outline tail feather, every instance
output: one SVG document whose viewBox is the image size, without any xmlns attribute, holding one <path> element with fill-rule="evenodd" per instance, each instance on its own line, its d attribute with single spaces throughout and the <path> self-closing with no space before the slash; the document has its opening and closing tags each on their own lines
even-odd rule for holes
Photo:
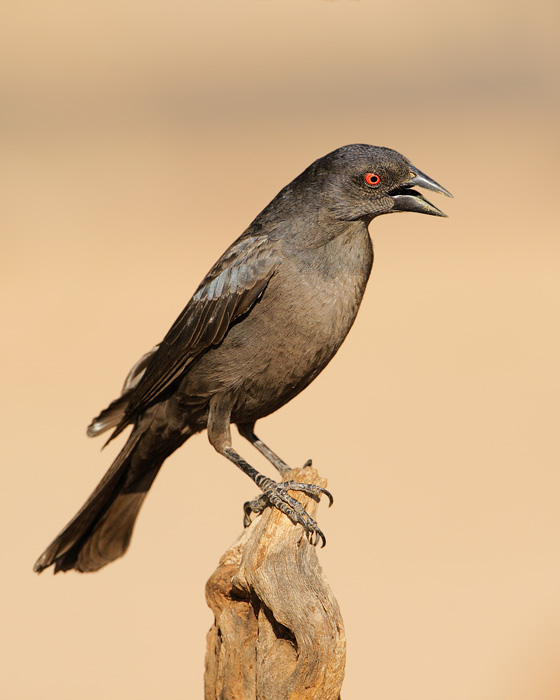
<svg viewBox="0 0 560 700">
<path fill-rule="evenodd" d="M 39 558 L 35 564 L 34 571 L 40 572 L 54 563 L 56 572 L 74 569 L 83 572 L 95 571 L 124 554 L 129 544 L 136 518 L 145 497 L 162 464 L 165 456 L 143 465 L 132 464 L 135 450 L 144 432 L 137 427 L 104 477 L 82 508 Z"/>
<path fill-rule="evenodd" d="M 87 435 L 90 437 L 95 437 L 112 428 L 117 426 L 123 418 L 131 396 L 127 394 L 120 397 L 115 400 L 97 416 L 93 419 L 87 429 Z"/>
<path fill-rule="evenodd" d="M 55 559 L 55 573 L 72 569 L 82 572 L 91 572 L 96 571 L 107 564 L 124 555 L 129 545 L 136 519 L 147 492 L 116 495 L 114 500 L 90 534 L 83 540 L 78 542 L 61 556 Z"/>
<path fill-rule="evenodd" d="M 118 425 L 122 421 L 132 393 L 136 388 L 140 382 L 152 357 L 159 350 L 159 345 L 157 345 L 141 357 L 132 368 L 127 376 L 122 389 L 120 397 L 115 400 L 95 418 L 91 422 L 87 429 L 87 433 L 89 437 L 94 437 Z"/>
</svg>

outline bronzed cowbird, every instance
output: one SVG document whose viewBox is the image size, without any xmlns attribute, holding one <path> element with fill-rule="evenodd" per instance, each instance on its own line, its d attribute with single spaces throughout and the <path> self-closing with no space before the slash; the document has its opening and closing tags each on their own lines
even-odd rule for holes
<svg viewBox="0 0 560 700">
<path fill-rule="evenodd" d="M 87 433 L 92 437 L 113 428 L 112 439 L 130 424 L 132 431 L 119 455 L 81 510 L 38 559 L 34 568 L 39 572 L 53 564 L 56 570 L 95 571 L 126 552 L 140 507 L 164 460 L 194 434 L 206 428 L 211 445 L 248 475 L 262 491 L 261 497 L 246 505 L 246 518 L 268 506 L 276 507 L 305 529 L 312 542 L 325 541 L 322 531 L 287 490 L 303 491 L 315 497 L 329 493 L 319 487 L 289 481 L 289 468 L 254 432 L 255 421 L 277 410 L 304 389 L 319 374 L 336 353 L 355 320 L 372 266 L 373 250 L 367 227 L 375 217 L 393 212 L 406 211 L 446 216 L 413 188 L 421 187 L 452 196 L 396 151 L 386 148 L 357 144 L 343 147 L 319 158 L 279 193 L 214 265 L 163 340 L 136 363 L 126 379 L 121 396 L 92 421 Z M 232 446 L 230 427 L 232 423 L 278 470 L 285 481 L 277 482 L 257 472 Z"/>
</svg>

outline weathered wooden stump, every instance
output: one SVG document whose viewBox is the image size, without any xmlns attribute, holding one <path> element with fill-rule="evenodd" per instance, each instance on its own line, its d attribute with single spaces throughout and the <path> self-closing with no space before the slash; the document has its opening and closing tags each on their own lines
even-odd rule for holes
<svg viewBox="0 0 560 700">
<path fill-rule="evenodd" d="M 206 585 L 207 601 L 215 616 L 215 622 L 207 637 L 205 684 L 205 700 L 338 700 L 344 675 L 345 659 L 345 635 L 339 607 L 328 585 L 318 561 L 316 548 L 310 545 L 301 526 L 295 526 L 285 515 L 268 507 L 265 512 L 252 523 L 224 555 Z M 288 478 L 296 481 L 316 484 L 325 487 L 326 483 L 313 468 L 291 470 Z M 314 518 L 318 503 L 301 492 L 290 492 L 304 507 Z"/>
</svg>

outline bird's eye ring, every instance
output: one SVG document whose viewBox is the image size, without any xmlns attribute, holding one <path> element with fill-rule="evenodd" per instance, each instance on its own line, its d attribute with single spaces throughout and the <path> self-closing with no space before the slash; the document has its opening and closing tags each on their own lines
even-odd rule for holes
<svg viewBox="0 0 560 700">
<path fill-rule="evenodd" d="M 376 187 L 380 184 L 381 180 L 380 176 L 374 173 L 366 173 L 364 177 L 365 183 L 368 185 L 372 187 Z"/>
</svg>

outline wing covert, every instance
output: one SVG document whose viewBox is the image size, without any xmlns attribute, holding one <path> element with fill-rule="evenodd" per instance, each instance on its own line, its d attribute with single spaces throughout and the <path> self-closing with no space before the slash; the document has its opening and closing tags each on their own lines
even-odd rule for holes
<svg viewBox="0 0 560 700">
<path fill-rule="evenodd" d="M 249 310 L 262 294 L 279 264 L 277 253 L 266 236 L 244 236 L 238 239 L 222 256 L 206 276 L 187 305 L 150 358 L 144 373 L 133 392 L 124 417 L 112 436 L 118 434 L 133 417 L 150 405 L 186 370 L 189 365 L 207 349 L 221 342 L 233 322 Z"/>
</svg>

